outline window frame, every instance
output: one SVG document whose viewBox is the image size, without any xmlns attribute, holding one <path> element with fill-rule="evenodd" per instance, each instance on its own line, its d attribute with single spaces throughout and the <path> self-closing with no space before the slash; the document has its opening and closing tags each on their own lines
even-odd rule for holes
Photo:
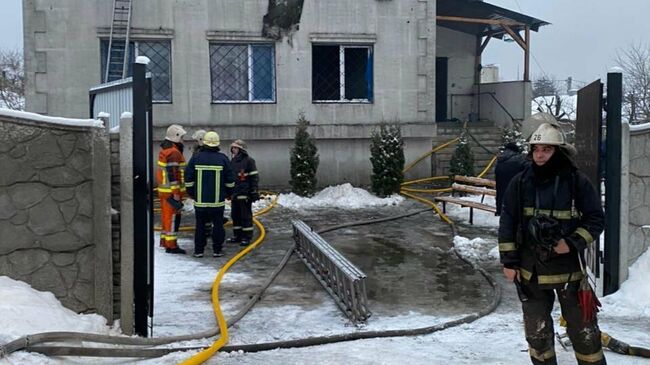
<svg viewBox="0 0 650 365">
<path fill-rule="evenodd" d="M 152 103 L 157 104 L 172 104 L 173 102 L 173 43 L 171 39 L 162 38 L 164 39 L 154 38 L 150 39 L 144 38 L 139 38 L 135 39 L 131 39 L 128 41 L 133 43 L 133 54 L 132 56 L 134 60 L 140 55 L 140 43 L 145 42 L 158 43 L 167 42 L 169 45 L 169 61 L 168 59 L 169 67 L 168 71 L 169 79 L 169 100 L 154 100 L 152 94 Z M 103 64 L 105 68 L 106 57 L 102 57 L 102 50 L 104 41 L 108 45 L 109 39 L 101 37 L 100 40 L 100 55 L 103 59 L 100 60 L 100 66 L 101 76 L 100 80 L 103 80 L 105 69 L 101 69 Z M 106 52 L 108 52 L 107 48 Z"/>
<path fill-rule="evenodd" d="M 375 82 L 374 78 L 375 74 L 374 69 L 374 44 L 334 43 L 322 43 L 312 43 L 312 57 L 314 56 L 313 47 L 324 46 L 337 46 L 339 49 L 339 66 L 340 70 L 339 83 L 339 100 L 317 100 L 313 98 L 314 77 L 311 78 L 312 98 L 312 104 L 374 104 L 374 88 Z M 357 99 L 345 99 L 345 50 L 350 48 L 351 49 L 366 49 L 368 58 L 372 57 L 371 63 L 372 67 L 372 87 L 368 94 L 369 94 L 370 98 Z M 313 59 L 312 61 L 312 76 L 313 74 Z"/>
<path fill-rule="evenodd" d="M 277 79 L 276 50 L 275 43 L 271 42 L 253 41 L 230 41 L 210 40 L 208 46 L 210 77 L 210 96 L 211 104 L 277 104 Z M 247 46 L 247 92 L 248 100 L 220 100 L 214 98 L 213 91 L 213 84 L 215 81 L 212 65 L 212 46 Z M 260 45 L 268 46 L 271 51 L 271 87 L 272 99 L 266 99 L 254 100 L 253 97 L 254 82 L 253 77 L 253 46 Z"/>
</svg>

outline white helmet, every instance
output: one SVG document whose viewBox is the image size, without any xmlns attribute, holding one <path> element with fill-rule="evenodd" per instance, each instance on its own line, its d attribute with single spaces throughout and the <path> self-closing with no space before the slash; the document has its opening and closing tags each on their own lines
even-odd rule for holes
<svg viewBox="0 0 650 365">
<path fill-rule="evenodd" d="M 559 124 L 555 117 L 551 114 L 543 112 L 539 112 L 532 115 L 525 119 L 522 123 L 521 129 L 522 137 L 527 140 L 532 134 L 535 131 L 539 128 L 541 124 L 546 123 L 551 124 L 549 125 L 559 126 Z"/>
<path fill-rule="evenodd" d="M 567 143 L 564 134 L 558 126 L 547 123 L 543 123 L 531 134 L 529 142 L 530 145 L 540 144 L 557 146 L 561 148 L 570 156 L 574 156 L 577 152 L 573 146 Z"/>
<path fill-rule="evenodd" d="M 165 139 L 170 141 L 173 142 L 178 143 L 182 142 L 183 137 L 186 133 L 186 132 L 183 128 L 183 127 L 177 124 L 171 124 L 167 129 Z"/>
<path fill-rule="evenodd" d="M 213 131 L 208 131 L 205 135 L 203 139 L 203 144 L 209 147 L 215 147 L 219 146 L 220 142 L 220 139 L 219 134 Z"/>
<path fill-rule="evenodd" d="M 206 131 L 202 129 L 198 129 L 200 130 L 195 131 L 193 135 L 192 136 L 193 139 L 196 140 L 199 146 L 202 146 L 203 144 L 204 137 L 206 133 Z"/>
</svg>

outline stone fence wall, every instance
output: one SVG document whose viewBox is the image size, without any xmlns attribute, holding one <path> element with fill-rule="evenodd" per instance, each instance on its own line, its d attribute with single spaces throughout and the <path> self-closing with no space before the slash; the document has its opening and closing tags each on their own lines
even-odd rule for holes
<svg viewBox="0 0 650 365">
<path fill-rule="evenodd" d="M 625 217 L 621 222 L 621 258 L 620 265 L 622 270 L 620 274 L 621 280 L 625 280 L 627 276 L 627 270 L 650 246 L 650 124 L 635 126 L 623 125 L 623 133 L 622 162 L 623 168 L 621 193 L 622 203 L 621 211 Z"/>
<path fill-rule="evenodd" d="M 29 283 L 34 289 L 52 292 L 67 307 L 78 312 L 97 312 L 112 322 L 113 288 L 111 269 L 111 240 L 109 143 L 105 130 L 93 121 L 45 117 L 35 114 L 0 109 L 0 158 L 2 169 L 0 176 L 0 268 L 0 274 Z"/>
</svg>

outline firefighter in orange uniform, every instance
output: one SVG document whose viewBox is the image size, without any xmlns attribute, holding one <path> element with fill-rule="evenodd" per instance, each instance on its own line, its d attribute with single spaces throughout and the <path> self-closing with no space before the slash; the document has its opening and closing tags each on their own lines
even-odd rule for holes
<svg viewBox="0 0 650 365">
<path fill-rule="evenodd" d="M 158 157 L 157 181 L 158 185 L 158 194 L 162 211 L 161 216 L 162 231 L 160 237 L 160 245 L 166 249 L 164 252 L 174 254 L 186 254 L 185 250 L 177 246 L 177 237 L 178 227 L 180 223 L 180 209 L 182 206 L 182 198 L 185 191 L 184 175 L 184 171 L 186 163 L 183 154 L 183 136 L 187 133 L 180 125 L 174 124 L 169 126 L 166 132 L 165 140 L 161 144 L 161 150 Z"/>
</svg>

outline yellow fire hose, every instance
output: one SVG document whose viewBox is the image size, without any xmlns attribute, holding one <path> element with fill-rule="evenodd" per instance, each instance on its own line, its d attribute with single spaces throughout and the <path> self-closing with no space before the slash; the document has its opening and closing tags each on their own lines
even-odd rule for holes
<svg viewBox="0 0 650 365">
<path fill-rule="evenodd" d="M 185 365 L 196 364 L 201 364 L 206 361 L 211 357 L 222 347 L 228 342 L 228 330 L 226 321 L 221 310 L 219 298 L 219 286 L 223 277 L 230 267 L 240 259 L 254 249 L 265 239 L 266 233 L 264 226 L 255 218 L 253 218 L 253 222 L 258 228 L 260 233 L 257 239 L 251 244 L 241 251 L 231 259 L 220 269 L 218 274 L 212 285 L 212 297 L 213 309 L 216 317 L 220 332 L 220 336 L 211 346 L 179 364 Z M 259 216 L 268 212 L 277 204 L 278 196 L 276 194 L 274 199 L 269 206 L 255 213 L 254 217 Z M 264 192 L 271 194 L 270 192 Z"/>
<path fill-rule="evenodd" d="M 263 214 L 269 211 L 276 205 L 277 201 L 277 194 L 273 192 L 267 191 L 261 191 L 261 194 L 270 195 L 275 195 L 276 197 L 271 203 L 270 205 L 257 212 L 255 212 L 253 216 L 258 216 Z M 186 225 L 179 227 L 179 232 L 190 232 L 195 230 L 195 225 Z M 232 225 L 232 220 L 228 220 L 224 225 L 224 227 L 228 227 Z M 158 232 L 162 230 L 162 226 L 155 226 L 154 231 Z M 155 209 L 154 208 L 154 212 L 160 212 L 159 208 Z"/>
<path fill-rule="evenodd" d="M 456 138 L 454 139 L 449 141 L 445 143 L 434 148 L 421 156 L 413 162 L 406 166 L 403 171 L 405 173 L 408 171 L 420 162 L 430 155 L 452 144 L 457 142 L 460 138 Z"/>
<path fill-rule="evenodd" d="M 178 364 L 182 365 L 201 364 L 209 359 L 222 347 L 228 342 L 228 330 L 226 321 L 221 310 L 219 299 L 219 286 L 224 275 L 232 265 L 259 245 L 265 238 L 266 232 L 263 226 L 255 217 L 252 222 L 260 229 L 260 234 L 254 242 L 236 255 L 231 259 L 220 269 L 218 274 L 212 285 L 212 298 L 213 308 L 220 330 L 220 336 L 211 346 L 186 360 Z"/>
</svg>

